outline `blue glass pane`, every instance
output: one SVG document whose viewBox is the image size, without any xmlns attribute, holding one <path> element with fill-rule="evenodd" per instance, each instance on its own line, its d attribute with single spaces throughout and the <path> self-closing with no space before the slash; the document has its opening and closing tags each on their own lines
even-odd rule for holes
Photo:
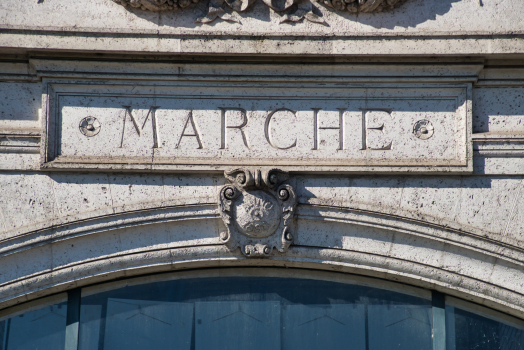
<svg viewBox="0 0 524 350">
<path fill-rule="evenodd" d="M 17 316 L 11 318 L 7 320 L 0 322 L 0 331 L 1 339 L 0 350 L 60 350 L 64 349 L 65 341 L 65 333 L 67 309 L 66 303 L 63 303 L 55 305 L 49 306 Z"/>
<path fill-rule="evenodd" d="M 199 350 L 204 349 L 264 349 L 321 349 L 325 350 L 336 349 L 372 350 L 379 349 L 431 349 L 431 300 L 372 287 L 309 279 L 268 277 L 214 277 L 210 278 L 163 281 L 142 285 L 128 286 L 82 298 L 80 334 L 80 350 L 165 348 Z"/>
<path fill-rule="evenodd" d="M 103 307 L 95 305 L 84 305 L 81 309 L 82 330 L 80 334 L 80 349 L 126 349 L 163 348 L 190 349 L 193 323 L 193 305 L 186 303 L 176 303 L 142 300 L 107 298 L 105 317 L 101 317 Z M 102 334 L 100 331 L 103 326 Z"/>
<path fill-rule="evenodd" d="M 278 349 L 280 345 L 280 302 L 262 302 L 258 301 L 248 302 L 232 301 L 234 302 L 195 302 L 195 311 L 196 324 L 195 333 L 195 350 L 219 349 L 238 350 L 253 349 Z"/>
<path fill-rule="evenodd" d="M 351 349 L 358 350 L 366 350 L 365 323 L 365 305 L 361 304 L 336 304 L 304 305 L 288 305 L 283 308 L 283 349 L 293 350 L 312 349 L 339 349 L 342 344 L 351 344 Z"/>
<path fill-rule="evenodd" d="M 447 350 L 520 350 L 524 349 L 524 329 L 511 326 L 455 307 L 447 306 L 446 311 Z"/>
<path fill-rule="evenodd" d="M 432 340 L 432 310 L 425 305 L 382 304 L 382 305 L 369 305 L 369 350 L 376 350 L 403 349 L 418 350 L 433 349 Z"/>
<path fill-rule="evenodd" d="M 109 299 L 107 305 L 106 329 L 104 345 L 107 349 L 153 348 L 157 349 L 168 348 L 176 344 L 176 349 L 190 349 L 191 331 L 193 320 L 193 308 L 191 304 L 122 299 Z"/>
</svg>

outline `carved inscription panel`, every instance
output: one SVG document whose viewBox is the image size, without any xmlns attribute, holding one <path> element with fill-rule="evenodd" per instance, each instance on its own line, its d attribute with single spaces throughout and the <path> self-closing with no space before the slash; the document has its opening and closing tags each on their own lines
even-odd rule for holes
<svg viewBox="0 0 524 350">
<path fill-rule="evenodd" d="M 204 170 L 220 170 L 238 165 L 275 166 L 292 171 L 379 171 L 469 172 L 471 167 L 469 144 L 471 131 L 468 125 L 467 91 L 465 87 L 324 87 L 281 87 L 223 86 L 214 88 L 202 86 L 156 86 L 152 87 L 116 86 L 78 88 L 56 85 L 51 96 L 47 127 L 48 147 L 44 167 L 77 167 L 117 169 Z"/>
</svg>

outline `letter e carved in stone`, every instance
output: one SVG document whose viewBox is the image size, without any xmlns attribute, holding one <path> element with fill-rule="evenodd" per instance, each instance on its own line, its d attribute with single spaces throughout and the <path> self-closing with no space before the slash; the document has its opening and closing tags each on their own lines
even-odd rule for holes
<svg viewBox="0 0 524 350">
<path fill-rule="evenodd" d="M 386 123 L 391 120 L 391 110 L 381 109 L 362 109 L 362 150 L 391 150 L 392 140 L 388 137 L 386 132 L 387 128 Z"/>
</svg>

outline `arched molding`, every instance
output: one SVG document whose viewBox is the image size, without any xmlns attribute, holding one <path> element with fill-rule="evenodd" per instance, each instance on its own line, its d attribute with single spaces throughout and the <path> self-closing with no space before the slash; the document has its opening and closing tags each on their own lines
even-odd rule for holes
<svg viewBox="0 0 524 350">
<path fill-rule="evenodd" d="M 4 239 L 0 241 L 0 256 L 14 253 L 46 244 L 87 235 L 131 227 L 187 220 L 196 220 L 218 218 L 217 204 L 209 198 L 202 198 L 194 200 L 143 203 L 114 208 L 110 211 L 105 209 L 77 214 L 27 226 L 5 233 Z M 366 226 L 418 235 L 484 252 L 495 257 L 518 263 L 524 262 L 522 242 L 504 236 L 451 221 L 424 216 L 418 217 L 412 213 L 400 210 L 392 211 L 379 208 L 372 210 L 367 206 L 351 204 L 341 202 L 317 201 L 319 204 L 299 204 L 297 210 L 298 220 L 318 220 Z"/>
<path fill-rule="evenodd" d="M 410 215 L 398 215 L 407 213 L 398 212 L 393 214 L 373 211 L 356 207 L 350 207 L 326 205 L 303 205 L 299 206 L 298 217 L 302 220 L 317 220 L 369 227 L 399 232 L 415 236 L 425 237 L 435 241 L 456 245 L 465 249 L 472 250 L 501 259 L 510 261 L 517 264 L 524 263 L 524 250 L 521 246 L 521 242 L 475 228 L 440 219 L 436 220 L 427 217 L 421 218 L 414 218 Z"/>
<path fill-rule="evenodd" d="M 436 290 L 481 304 L 518 316 L 524 311 L 523 278 L 524 265 L 522 251 L 518 247 L 499 243 L 473 232 L 464 231 L 458 228 L 391 214 L 333 205 L 299 205 L 297 209 L 297 239 L 287 253 L 276 253 L 268 259 L 247 258 L 238 250 L 230 252 L 218 239 L 223 228 L 215 203 L 200 203 L 164 205 L 154 208 L 135 208 L 97 216 L 92 212 L 77 221 L 67 218 L 48 226 L 2 242 L 0 246 L 0 262 L 9 273 L 3 275 L 0 285 L 0 306 L 3 308 L 77 287 L 146 274 L 189 269 L 249 266 L 293 267 L 320 270 L 328 270 L 370 276 Z"/>
</svg>

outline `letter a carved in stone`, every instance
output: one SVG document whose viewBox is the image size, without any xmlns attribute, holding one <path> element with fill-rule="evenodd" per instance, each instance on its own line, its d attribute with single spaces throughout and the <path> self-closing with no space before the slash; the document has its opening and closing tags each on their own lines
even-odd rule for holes
<svg viewBox="0 0 524 350">
<path fill-rule="evenodd" d="M 225 172 L 225 177 L 231 183 L 222 187 L 219 196 L 219 210 L 227 231 L 221 233 L 220 238 L 221 242 L 225 243 L 230 250 L 240 247 L 243 254 L 249 257 L 268 257 L 274 248 L 281 252 L 285 252 L 293 241 L 292 229 L 296 203 L 296 194 L 291 185 L 283 183 L 289 178 L 288 173 L 275 169 L 268 170 L 254 169 L 255 170 L 241 168 Z"/>
</svg>

